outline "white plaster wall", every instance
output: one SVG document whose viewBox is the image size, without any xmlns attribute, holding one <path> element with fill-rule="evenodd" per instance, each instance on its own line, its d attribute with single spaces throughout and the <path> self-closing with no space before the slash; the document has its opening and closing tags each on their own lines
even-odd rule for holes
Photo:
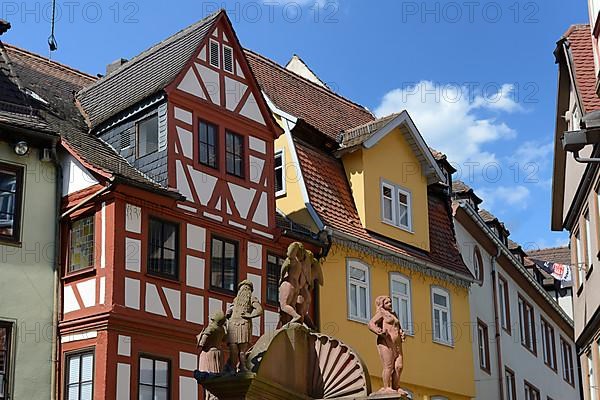
<svg viewBox="0 0 600 400">
<path fill-rule="evenodd" d="M 483 263 L 483 285 L 475 283 L 470 287 L 469 297 L 471 317 L 470 334 L 472 344 L 477 400 L 490 400 L 499 399 L 499 392 L 497 358 L 497 353 L 495 341 L 495 328 L 491 268 L 491 256 L 479 245 Z M 475 246 L 478 242 L 455 219 L 455 228 L 457 240 L 461 254 L 465 263 L 473 274 L 473 255 Z M 488 327 L 491 375 L 480 369 L 477 336 L 477 319 L 483 321 Z"/>
<path fill-rule="evenodd" d="M 61 159 L 61 164 L 63 171 L 62 195 L 65 196 L 98 184 L 98 182 L 87 170 L 82 164 L 69 154 L 65 154 Z"/>
</svg>

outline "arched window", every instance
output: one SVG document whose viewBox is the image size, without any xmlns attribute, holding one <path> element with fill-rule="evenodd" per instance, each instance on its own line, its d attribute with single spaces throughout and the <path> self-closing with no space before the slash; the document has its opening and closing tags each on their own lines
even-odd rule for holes
<svg viewBox="0 0 600 400">
<path fill-rule="evenodd" d="M 475 279 L 481 283 L 479 284 L 482 284 L 484 279 L 483 262 L 482 258 L 481 253 L 478 247 L 476 246 L 474 250 L 473 257 L 473 264 Z"/>
<path fill-rule="evenodd" d="M 402 329 L 408 334 L 412 334 L 413 332 L 411 297 L 411 287 L 410 280 L 405 276 L 398 273 L 390 273 L 390 290 L 393 307 L 400 321 Z"/>
</svg>

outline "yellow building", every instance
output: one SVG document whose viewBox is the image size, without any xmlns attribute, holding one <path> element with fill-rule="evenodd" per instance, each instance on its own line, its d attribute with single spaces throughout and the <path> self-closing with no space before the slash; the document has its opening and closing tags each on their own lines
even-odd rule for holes
<svg viewBox="0 0 600 400">
<path fill-rule="evenodd" d="M 294 72 L 249 51 L 247 57 L 275 117 L 286 133 L 276 141 L 276 169 L 279 176 L 277 208 L 290 219 L 329 236 L 331 247 L 323 267 L 325 283 L 316 299 L 318 319 L 321 331 L 343 340 L 359 353 L 368 367 L 374 391 L 381 387 L 381 366 L 376 347 L 376 337 L 366 327 L 375 310 L 375 297 L 389 294 L 407 335 L 404 345 L 405 368 L 400 383 L 418 400 L 469 399 L 475 396 L 472 343 L 468 290 L 473 278 L 463 261 L 456 245 L 447 188 L 452 168 L 443 157 L 436 161 L 406 111 L 377 120 L 364 108 L 331 92 L 308 68 L 294 68 Z"/>
</svg>

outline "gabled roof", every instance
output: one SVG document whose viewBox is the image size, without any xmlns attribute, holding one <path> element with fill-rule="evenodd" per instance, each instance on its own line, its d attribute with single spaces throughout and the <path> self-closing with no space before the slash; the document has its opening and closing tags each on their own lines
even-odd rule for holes
<svg viewBox="0 0 600 400">
<path fill-rule="evenodd" d="M 506 227 L 503 222 L 502 222 L 490 212 L 485 209 L 481 208 L 477 211 L 481 217 L 486 223 L 491 224 L 491 223 L 496 224 L 502 227 L 502 228 L 505 232 L 508 236 L 510 233 Z"/>
<path fill-rule="evenodd" d="M 395 129 L 399 128 L 417 158 L 420 162 L 424 175 L 427 176 L 429 183 L 443 182 L 445 178 L 443 173 L 431 152 L 407 111 L 405 110 L 401 112 L 389 115 L 344 131 L 340 135 L 339 139 L 340 145 L 340 149 L 336 154 L 341 155 L 352 151 L 360 146 L 367 148 L 371 148 Z"/>
<path fill-rule="evenodd" d="M 62 143 L 81 160 L 84 165 L 97 173 L 106 177 L 113 177 L 134 185 L 169 193 L 169 192 L 137 170 L 105 143 L 90 133 L 80 112 L 75 103 L 74 94 L 83 87 L 94 82 L 95 78 L 77 70 L 14 46 L 5 45 L 6 53 L 10 60 L 11 64 L 23 87 L 36 93 L 49 104 L 41 112 L 42 119 L 55 132 L 60 134 Z"/>
<path fill-rule="evenodd" d="M 89 125 L 93 129 L 106 120 L 165 88 L 170 83 L 177 77 L 202 42 L 211 31 L 216 22 L 225 13 L 221 10 L 210 15 L 155 45 L 133 58 L 114 71 L 81 90 L 76 96 L 86 115 Z"/>
<path fill-rule="evenodd" d="M 271 60 L 249 50 L 245 50 L 246 57 L 261 89 L 276 106 L 283 111 L 303 120 L 307 123 L 333 140 L 337 140 L 339 133 L 346 129 L 374 120 L 374 116 L 365 108 L 288 70 Z"/>
<path fill-rule="evenodd" d="M 4 45 L 0 41 L 0 125 L 13 128 L 20 128 L 39 132 L 52 135 L 56 135 L 42 118 L 39 114 L 41 104 L 32 100 L 15 72 Z"/>
<path fill-rule="evenodd" d="M 564 246 L 562 247 L 554 247 L 528 251 L 528 256 L 535 259 L 568 265 L 571 264 L 571 252 L 568 246 Z"/>
<path fill-rule="evenodd" d="M 472 279 L 472 275 L 464 263 L 455 243 L 454 231 L 449 202 L 431 189 L 428 196 L 429 212 L 430 252 L 424 251 L 373 233 L 364 228 L 358 214 L 341 160 L 326 152 L 299 140 L 295 139 L 295 144 L 298 156 L 310 202 L 325 225 L 368 243 L 374 247 L 380 247 L 397 254 L 415 258 L 427 263 L 435 264 L 440 268 L 452 274 L 457 274 L 468 280 Z"/>
<path fill-rule="evenodd" d="M 470 197 L 478 206 L 480 204 L 484 201 L 480 197 L 476 195 L 473 189 L 461 180 L 456 180 L 452 182 L 452 191 L 454 196 L 462 198 L 466 197 Z"/>
<path fill-rule="evenodd" d="M 596 93 L 596 80 L 592 36 L 590 26 L 586 24 L 578 24 L 570 27 L 565 33 L 562 40 L 567 42 L 565 44 L 570 56 L 569 62 L 574 76 L 577 93 L 581 102 L 582 110 L 582 115 L 600 109 L 600 99 Z"/>
</svg>

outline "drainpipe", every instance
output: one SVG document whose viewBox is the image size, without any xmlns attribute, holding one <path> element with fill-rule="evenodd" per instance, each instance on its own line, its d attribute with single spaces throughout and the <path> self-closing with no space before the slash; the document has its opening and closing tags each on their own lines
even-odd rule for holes
<svg viewBox="0 0 600 400">
<path fill-rule="evenodd" d="M 504 399 L 503 376 L 503 368 L 501 346 L 501 330 L 499 320 L 500 320 L 497 299 L 498 301 L 497 290 L 497 278 L 496 263 L 498 258 L 501 254 L 501 249 L 497 246 L 497 254 L 491 257 L 492 275 L 492 286 L 494 315 L 495 335 L 497 358 L 498 378 L 500 399 Z"/>
<path fill-rule="evenodd" d="M 54 252 L 53 291 L 54 289 L 53 303 L 53 307 L 51 355 L 52 359 L 51 382 L 51 400 L 58 400 L 58 393 L 59 389 L 57 383 L 60 355 L 60 348 L 58 344 L 58 327 L 60 311 L 59 308 L 62 303 L 61 299 L 60 282 L 60 265 L 61 243 L 60 214 L 62 191 L 62 168 L 57 155 L 57 143 L 56 141 L 52 143 L 51 154 L 56 170 L 55 177 L 56 181 L 55 190 L 55 200 L 56 216 L 55 227 Z"/>
</svg>

